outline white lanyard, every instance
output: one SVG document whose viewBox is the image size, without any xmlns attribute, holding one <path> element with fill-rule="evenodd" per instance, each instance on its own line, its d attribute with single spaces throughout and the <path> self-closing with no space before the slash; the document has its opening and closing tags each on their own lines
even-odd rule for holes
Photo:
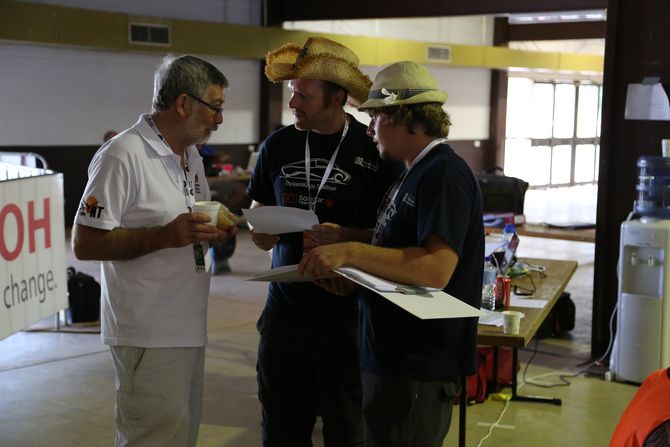
<svg viewBox="0 0 670 447">
<path fill-rule="evenodd" d="M 195 200 L 193 188 L 193 179 L 188 176 L 189 171 L 188 164 L 188 156 L 186 148 L 178 163 L 180 175 L 183 174 L 183 178 L 178 178 L 182 183 L 183 192 L 185 197 L 185 202 L 188 212 L 193 212 Z M 207 272 L 210 270 L 211 262 L 209 255 L 208 247 L 205 242 L 196 242 L 192 244 L 194 254 L 195 272 Z M 148 124 L 170 151 L 174 153 L 166 140 L 162 135 L 150 115 L 145 117 Z M 182 165 L 181 160 L 183 160 L 183 167 Z"/>
<path fill-rule="evenodd" d="M 417 155 L 410 165 L 401 175 L 387 194 L 384 201 L 382 203 L 384 208 L 379 210 L 375 227 L 372 244 L 374 245 L 380 237 L 381 229 L 386 219 L 389 209 L 394 203 L 401 187 L 407 177 L 414 166 L 420 161 L 436 146 L 447 141 L 443 137 L 432 141 Z"/>
<path fill-rule="evenodd" d="M 396 198 L 402 184 L 407 177 L 412 168 L 423 158 L 436 146 L 439 144 L 444 143 L 446 139 L 441 138 L 434 140 L 425 147 L 417 156 L 406 170 L 401 176 L 401 179 L 397 187 L 393 193 L 393 195 L 389 203 L 394 202 Z"/>
<path fill-rule="evenodd" d="M 327 181 L 333 168 L 340 146 L 347 133 L 349 125 L 349 120 L 345 115 L 345 123 L 340 140 L 329 162 L 323 175 L 315 196 L 312 200 L 311 189 L 311 154 L 309 144 L 309 131 L 307 131 L 305 147 L 305 168 L 307 188 L 309 200 L 309 208 L 312 212 L 315 210 L 317 199 L 320 192 Z"/>
<path fill-rule="evenodd" d="M 188 165 L 188 155 L 186 149 L 183 155 L 184 165 L 182 169 L 181 162 L 179 168 L 180 173 L 183 173 L 184 177 L 179 179 L 182 183 L 183 192 L 184 192 L 186 206 L 189 212 L 193 212 L 194 201 L 194 195 L 190 194 L 193 189 L 193 180 L 188 177 L 189 170 Z M 149 114 L 145 118 L 151 128 L 170 151 L 173 152 L 172 149 L 160 132 Z"/>
</svg>

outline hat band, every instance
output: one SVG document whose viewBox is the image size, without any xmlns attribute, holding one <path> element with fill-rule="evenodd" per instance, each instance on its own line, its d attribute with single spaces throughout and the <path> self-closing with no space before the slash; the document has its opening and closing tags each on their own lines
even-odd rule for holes
<svg viewBox="0 0 670 447">
<path fill-rule="evenodd" d="M 422 93 L 431 92 L 435 92 L 438 90 L 432 89 L 388 89 L 385 88 L 377 90 L 370 90 L 368 97 L 369 100 L 376 99 L 385 99 L 392 95 L 397 100 L 404 100 Z"/>
</svg>

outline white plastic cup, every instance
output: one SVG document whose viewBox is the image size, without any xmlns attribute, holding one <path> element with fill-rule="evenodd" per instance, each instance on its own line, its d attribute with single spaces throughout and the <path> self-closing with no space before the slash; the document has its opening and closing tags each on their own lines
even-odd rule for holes
<svg viewBox="0 0 670 447">
<path fill-rule="evenodd" d="M 209 224 L 216 226 L 218 218 L 220 203 L 216 201 L 198 201 L 194 203 L 194 213 L 200 213 L 205 214 L 209 216 L 211 220 L 210 220 Z"/>
<path fill-rule="evenodd" d="M 525 315 L 521 312 L 508 310 L 509 311 L 503 311 L 503 330 L 505 334 L 518 334 L 520 326 L 520 320 Z"/>
<path fill-rule="evenodd" d="M 665 157 L 670 157 L 670 139 L 663 139 L 662 142 L 662 156 Z"/>
</svg>

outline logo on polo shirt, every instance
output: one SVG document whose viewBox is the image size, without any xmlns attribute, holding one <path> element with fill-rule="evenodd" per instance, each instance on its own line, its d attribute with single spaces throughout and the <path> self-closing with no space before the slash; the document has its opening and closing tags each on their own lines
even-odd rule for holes
<svg viewBox="0 0 670 447">
<path fill-rule="evenodd" d="M 80 215 L 95 218 L 100 218 L 102 211 L 106 208 L 98 202 L 97 198 L 93 196 L 89 196 L 85 201 L 80 203 L 80 207 L 78 211 Z"/>
<path fill-rule="evenodd" d="M 416 206 L 415 201 L 415 196 L 414 194 L 406 193 L 405 194 L 403 197 L 402 202 L 406 204 L 411 207 L 415 207 Z"/>
</svg>

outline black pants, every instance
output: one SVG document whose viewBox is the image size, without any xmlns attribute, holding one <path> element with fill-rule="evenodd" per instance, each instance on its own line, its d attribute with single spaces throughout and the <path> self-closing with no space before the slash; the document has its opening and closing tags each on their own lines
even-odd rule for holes
<svg viewBox="0 0 670 447">
<path fill-rule="evenodd" d="M 357 343 L 357 328 L 354 324 L 341 325 L 295 324 L 264 313 L 258 323 L 260 338 L 257 367 L 259 396 L 262 406 L 262 438 L 264 447 L 312 447 L 311 437 L 317 414 L 322 418 L 324 443 L 326 447 L 364 446 L 365 438 L 361 410 L 362 398 Z"/>
<path fill-rule="evenodd" d="M 363 411 L 366 427 L 367 447 L 441 447 L 448 432 L 451 421 L 453 402 L 460 389 L 460 384 L 443 381 L 417 381 L 404 378 L 382 376 L 363 371 L 362 380 L 364 392 Z"/>
</svg>

